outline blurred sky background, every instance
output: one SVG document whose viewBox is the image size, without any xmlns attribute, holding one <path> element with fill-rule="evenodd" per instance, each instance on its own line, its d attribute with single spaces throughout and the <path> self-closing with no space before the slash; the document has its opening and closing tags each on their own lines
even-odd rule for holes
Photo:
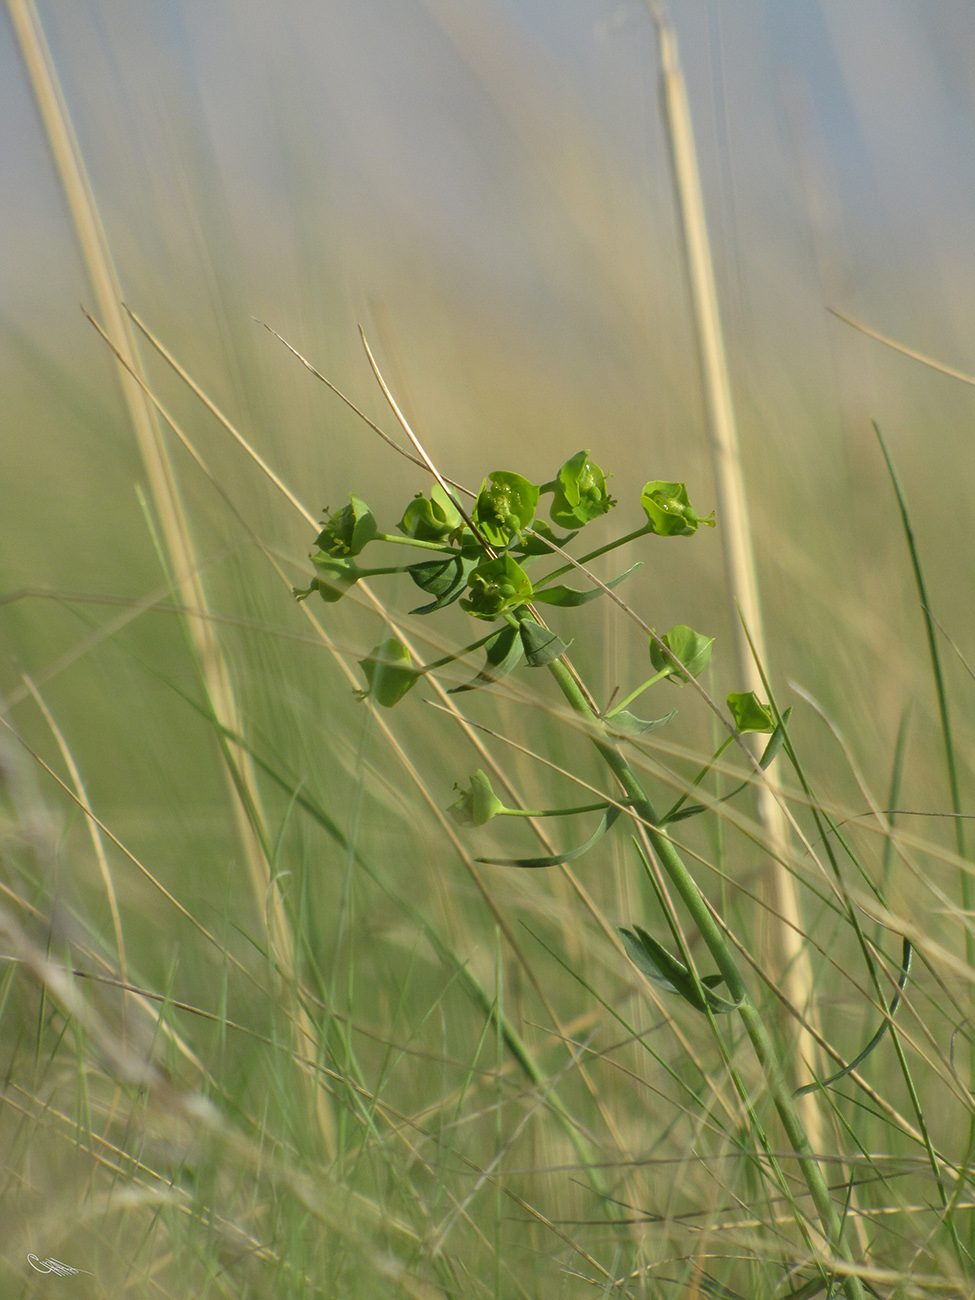
<svg viewBox="0 0 975 1300">
<path fill-rule="evenodd" d="M 362 354 L 356 326 L 367 331 L 404 406 L 444 467 L 470 482 L 506 462 L 542 479 L 581 445 L 617 476 L 687 478 L 700 509 L 714 504 L 687 288 L 658 91 L 657 39 L 645 6 L 616 0 L 335 0 L 331 3 L 77 2 L 39 7 L 128 300 L 315 510 L 380 480 L 395 498 L 420 487 L 251 317 L 272 323 L 374 417 L 391 422 Z M 886 655 L 900 616 L 916 618 L 916 602 L 870 421 L 882 423 L 915 504 L 917 530 L 931 560 L 954 558 L 931 576 L 940 610 L 970 610 L 974 393 L 838 323 L 826 310 L 832 305 L 950 365 L 975 373 L 975 9 L 963 0 L 672 0 L 695 126 L 767 604 L 786 619 L 771 637 L 802 639 L 813 619 L 855 629 L 872 657 Z M 0 20 L 0 363 L 5 391 L 3 558 L 8 586 L 45 584 L 137 593 L 159 580 L 132 490 L 141 473 L 124 425 L 108 353 L 77 308 L 92 301 L 7 16 Z M 208 452 L 229 486 L 271 518 L 252 471 L 217 441 Z M 684 619 L 721 596 L 720 552 L 711 547 L 710 567 L 684 596 Z M 200 412 L 150 358 L 159 391 L 197 428 Z M 307 552 L 307 527 L 276 504 L 280 545 Z M 969 617 L 951 629 L 967 651 L 974 639 Z M 68 554 L 52 542 L 68 528 L 75 543 Z"/>
</svg>

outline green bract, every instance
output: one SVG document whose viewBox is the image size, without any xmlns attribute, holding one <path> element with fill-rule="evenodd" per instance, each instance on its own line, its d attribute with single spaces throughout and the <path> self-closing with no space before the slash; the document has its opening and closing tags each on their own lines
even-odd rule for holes
<svg viewBox="0 0 975 1300">
<path fill-rule="evenodd" d="M 533 520 L 539 497 L 540 489 L 522 476 L 512 472 L 492 472 L 490 476 L 491 486 L 485 480 L 475 504 L 472 517 L 479 531 L 492 547 L 506 548 Z"/>
<path fill-rule="evenodd" d="M 531 600 L 532 586 L 526 573 L 508 554 L 481 564 L 469 576 L 469 597 L 460 601 L 461 607 L 476 618 L 495 619 L 506 611 Z"/>
<path fill-rule="evenodd" d="M 523 617 L 519 623 L 519 632 L 528 667 L 544 667 L 558 659 L 567 651 L 568 647 L 554 632 L 541 626 L 531 618 Z"/>
<path fill-rule="evenodd" d="M 458 510 L 439 484 L 434 484 L 429 500 L 419 493 L 410 503 L 397 527 L 407 536 L 425 541 L 439 541 L 448 537 L 462 527 L 463 521 Z"/>
<path fill-rule="evenodd" d="M 376 646 L 368 656 L 359 662 L 369 684 L 368 690 L 358 692 L 360 698 L 372 698 L 383 707 L 392 707 L 413 687 L 422 675 L 422 669 L 411 667 L 411 656 L 405 645 L 395 638 L 390 638 Z"/>
<path fill-rule="evenodd" d="M 482 554 L 479 549 L 472 552 L 462 552 L 409 566 L 407 570 L 415 584 L 434 598 L 431 602 L 411 610 L 412 614 L 428 614 L 445 607 L 460 597 L 466 588 L 468 576 Z"/>
<path fill-rule="evenodd" d="M 705 518 L 699 516 L 690 504 L 685 484 L 681 482 L 651 481 L 646 483 L 641 494 L 641 503 L 653 533 L 664 536 L 691 536 L 701 523 L 714 527 L 713 516 Z"/>
<path fill-rule="evenodd" d="M 568 460 L 561 468 L 553 485 L 554 497 L 550 510 L 550 518 L 562 528 L 577 529 L 609 511 L 616 503 L 607 491 L 605 477 L 601 469 L 590 461 L 588 450 L 583 450 Z"/>
<path fill-rule="evenodd" d="M 470 779 L 469 789 L 461 791 L 461 797 L 446 809 L 455 821 L 464 826 L 479 826 L 484 824 L 495 816 L 505 811 L 505 807 L 493 792 L 489 779 L 482 770 L 478 769 Z M 459 786 L 454 788 L 460 790 Z"/>
<path fill-rule="evenodd" d="M 713 639 L 697 633 L 685 625 L 675 625 L 661 640 L 683 667 L 679 669 L 655 640 L 650 639 L 650 657 L 654 668 L 659 672 L 667 671 L 671 680 L 683 684 L 703 671 L 710 659 Z"/>
<path fill-rule="evenodd" d="M 325 555 L 339 557 L 359 554 L 365 545 L 375 537 L 378 530 L 374 516 L 366 503 L 352 493 L 349 506 L 338 512 L 332 513 L 326 511 L 323 529 L 316 540 L 316 545 Z"/>
<path fill-rule="evenodd" d="M 738 733 L 752 732 L 765 733 L 774 732 L 776 725 L 775 718 L 770 707 L 759 700 L 752 691 L 741 693 L 730 693 L 727 698 L 727 703 Z"/>
<path fill-rule="evenodd" d="M 351 586 L 357 582 L 364 572 L 351 560 L 327 555 L 313 553 L 311 558 L 318 573 L 310 588 L 304 593 L 305 597 L 314 590 L 318 590 L 327 603 L 337 602 Z"/>
</svg>

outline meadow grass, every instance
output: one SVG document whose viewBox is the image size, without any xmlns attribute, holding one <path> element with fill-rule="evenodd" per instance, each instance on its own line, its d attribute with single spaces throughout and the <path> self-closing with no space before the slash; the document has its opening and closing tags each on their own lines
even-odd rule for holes
<svg viewBox="0 0 975 1300">
<path fill-rule="evenodd" d="M 72 517 L 72 540 L 19 562 L 1 610 L 11 653 L 4 677 L 0 1011 L 5 1295 L 34 1295 L 49 1281 L 24 1264 L 28 1251 L 88 1271 L 64 1280 L 74 1295 L 184 1296 L 809 1297 L 849 1288 L 850 1265 L 828 1244 L 745 1029 L 735 1014 L 707 1015 L 645 977 L 628 960 L 617 927 L 639 925 L 706 975 L 712 959 L 651 851 L 643 864 L 628 816 L 580 861 L 528 872 L 476 860 L 551 854 L 588 836 L 596 819 L 504 819 L 464 830 L 444 811 L 478 767 L 512 808 L 545 809 L 618 798 L 589 734 L 543 670 L 517 672 L 486 691 L 446 696 L 479 669 L 480 654 L 447 666 L 390 710 L 352 695 L 367 684 L 356 663 L 389 634 L 402 635 L 422 663 L 446 656 L 487 628 L 453 607 L 434 620 L 403 617 L 418 595 L 405 574 L 358 585 L 337 604 L 292 601 L 291 586 L 306 586 L 320 504 L 365 495 L 390 531 L 408 496 L 431 482 L 384 447 L 348 451 L 349 428 L 330 406 L 328 463 L 304 490 L 250 453 L 249 421 L 200 404 L 194 364 L 149 322 L 140 399 L 167 439 L 193 542 L 192 589 L 179 582 L 160 498 L 117 491 L 143 471 L 97 458 L 89 525 Z M 971 671 L 932 621 L 927 663 L 921 629 L 938 602 L 904 595 L 902 621 L 832 612 L 849 636 L 817 635 L 808 611 L 832 571 L 828 550 L 803 586 L 768 604 L 771 653 L 800 638 L 807 690 L 792 690 L 769 660 L 775 707 L 793 706 L 777 780 L 788 830 L 784 844 L 758 816 L 759 773 L 736 746 L 709 763 L 725 734 L 705 698 L 663 680 L 645 699 L 680 713 L 669 726 L 620 749 L 661 810 L 682 797 L 706 809 L 669 832 L 719 921 L 777 1057 L 796 1084 L 809 1037 L 821 1039 L 814 1076 L 846 1066 L 885 1022 L 889 1032 L 850 1075 L 796 1100 L 820 1124 L 814 1146 L 856 1271 L 871 1294 L 898 1296 L 972 1295 L 971 927 L 964 810 Z M 680 541 L 647 536 L 590 566 L 603 582 L 639 558 L 646 566 L 619 593 L 646 624 L 732 628 L 704 536 Z M 648 674 L 647 632 L 609 599 L 553 618 L 591 695 L 606 711 Z M 921 547 L 915 572 L 879 447 L 875 493 L 891 503 L 878 581 L 905 593 L 929 560 Z M 103 424 L 68 369 L 47 358 L 42 384 L 63 423 L 64 447 Z M 552 475 L 576 442 L 519 466 L 506 446 L 438 468 L 461 478 L 506 466 Z M 775 914 L 764 885 L 770 851 L 796 889 L 801 922 Z M 623 532 L 640 528 L 639 482 L 609 463 Z M 720 642 L 701 684 L 714 699 L 745 686 Z M 809 964 L 800 1007 L 779 964 L 784 926 Z M 55 488 L 39 470 L 36 499 Z"/>
</svg>

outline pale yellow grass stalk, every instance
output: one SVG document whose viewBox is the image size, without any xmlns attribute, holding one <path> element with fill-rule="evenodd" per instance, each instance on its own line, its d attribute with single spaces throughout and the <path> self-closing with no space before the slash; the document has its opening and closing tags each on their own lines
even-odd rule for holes
<svg viewBox="0 0 975 1300">
<path fill-rule="evenodd" d="M 663 8 L 653 0 L 647 2 L 657 28 L 660 52 L 662 97 L 681 219 L 703 383 L 728 587 L 740 616 L 735 618 L 738 675 L 743 688 L 765 697 L 757 662 L 768 663 L 742 463 L 690 111 L 673 28 Z M 789 1001 L 814 1020 L 813 981 L 809 957 L 802 940 L 802 912 L 795 881 L 782 865 L 789 853 L 786 820 L 770 773 L 766 782 L 757 785 L 758 809 L 769 851 L 765 878 L 768 904 L 786 923 L 771 927 L 772 961 Z M 821 1150 L 822 1129 L 815 1094 L 800 1100 L 801 1114 L 814 1150 Z M 814 1039 L 801 1028 L 798 1057 L 811 1067 L 820 1057 Z"/>
<path fill-rule="evenodd" d="M 185 608 L 201 612 L 201 617 L 187 616 L 187 627 L 216 722 L 236 735 L 243 731 L 228 666 L 211 620 L 195 548 L 164 439 L 144 387 L 144 372 L 128 318 L 122 308 L 122 294 L 106 234 L 59 80 L 33 0 L 7 0 L 8 10 L 38 108 L 100 318 L 120 362 L 117 373 L 122 395 L 143 461 L 174 585 Z M 228 742 L 223 751 L 227 757 L 226 773 L 238 834 L 258 914 L 264 923 L 277 968 L 289 984 L 294 974 L 294 942 L 281 897 L 272 883 L 265 851 L 260 796 L 249 754 Z M 328 1145 L 332 1144 L 332 1120 L 319 1093 L 319 1122 Z M 298 1034 L 299 1051 L 305 1056 L 315 1039 L 311 1025 L 301 1025 Z"/>
</svg>

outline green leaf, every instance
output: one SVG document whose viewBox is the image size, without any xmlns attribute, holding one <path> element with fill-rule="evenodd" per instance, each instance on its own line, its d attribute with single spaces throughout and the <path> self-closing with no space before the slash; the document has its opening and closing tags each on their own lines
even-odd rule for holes
<svg viewBox="0 0 975 1300">
<path fill-rule="evenodd" d="M 526 617 L 519 622 L 520 636 L 528 667 L 543 667 L 555 661 L 565 653 L 568 647 L 555 633 Z"/>
<path fill-rule="evenodd" d="M 542 603 L 562 607 L 574 607 L 583 605 L 605 594 L 603 588 L 599 587 L 586 590 L 579 590 L 561 584 L 542 588 L 535 587 L 532 598 L 534 603 Z M 606 587 L 612 589 L 620 583 L 643 562 L 637 562 L 617 577 L 605 583 Z"/>
<path fill-rule="evenodd" d="M 459 552 L 455 555 L 422 562 L 409 566 L 407 570 L 415 584 L 434 598 L 433 602 L 410 610 L 412 614 L 428 614 L 445 607 L 458 599 L 466 588 L 469 576 L 479 560 L 482 553 L 478 551 Z"/>
<path fill-rule="evenodd" d="M 749 732 L 768 733 L 774 732 L 776 725 L 775 718 L 770 707 L 760 701 L 752 691 L 738 693 L 730 693 L 727 697 L 727 703 L 738 734 Z"/>
<path fill-rule="evenodd" d="M 484 667 L 471 682 L 449 689 L 448 694 L 461 693 L 495 683 L 514 669 L 520 661 L 523 651 L 520 629 L 506 624 L 486 644 L 486 662 Z"/>
<path fill-rule="evenodd" d="M 710 990 L 724 980 L 719 974 L 702 977 L 699 986 L 686 966 L 672 955 L 640 926 L 617 928 L 631 961 L 642 972 L 669 992 L 676 993 L 697 1010 L 703 1013 L 709 1008 L 713 1014 L 727 1013 L 735 1009 L 737 1004 L 717 996 Z"/>
<path fill-rule="evenodd" d="M 518 859 L 502 858 L 477 858 L 477 862 L 492 865 L 512 866 L 527 869 L 535 869 L 564 864 L 579 858 L 591 848 L 612 827 L 622 810 L 614 806 L 608 806 L 594 834 L 583 844 L 574 849 L 550 856 Z"/>
<path fill-rule="evenodd" d="M 562 528 L 578 529 L 594 519 L 607 513 L 616 503 L 607 490 L 605 476 L 599 467 L 590 461 L 588 450 L 584 450 L 569 459 L 561 468 L 553 484 L 554 496 L 550 511 L 551 520 Z"/>
<path fill-rule="evenodd" d="M 640 719 L 628 711 L 622 710 L 614 715 L 607 721 L 611 727 L 618 728 L 622 733 L 641 734 L 647 734 L 667 724 L 676 714 L 676 708 L 662 717 L 651 720 Z"/>
<path fill-rule="evenodd" d="M 317 576 L 309 590 L 318 590 L 327 603 L 334 603 L 341 599 L 347 590 L 357 582 L 364 572 L 351 560 L 319 553 L 310 555 L 317 571 Z"/>
<path fill-rule="evenodd" d="M 692 678 L 696 678 L 707 665 L 710 659 L 713 639 L 697 633 L 685 625 L 675 625 L 661 640 L 683 667 L 678 668 L 655 640 L 651 638 L 649 647 L 651 661 L 656 672 L 667 671 L 669 678 L 682 686 Z"/>
<path fill-rule="evenodd" d="M 650 481 L 645 484 L 641 496 L 641 503 L 653 532 L 662 536 L 691 536 L 701 523 L 714 527 L 713 513 L 706 518 L 700 517 L 690 504 L 685 484 L 681 482 Z"/>
<path fill-rule="evenodd" d="M 396 638 L 390 638 L 376 646 L 368 657 L 358 661 L 370 685 L 367 690 L 358 692 L 360 698 L 374 698 L 379 705 L 388 708 L 394 706 L 413 687 L 423 674 L 423 670 L 411 666 L 411 657 L 407 647 Z"/>
<path fill-rule="evenodd" d="M 797 1097 L 821 1088 L 825 1089 L 851 1073 L 879 1046 L 891 1025 L 893 1017 L 900 1003 L 910 975 L 913 952 L 912 944 L 906 936 L 902 936 L 902 951 L 901 972 L 895 995 L 889 1006 L 887 1016 L 863 1049 L 850 1063 L 824 1080 L 817 1080 L 796 1090 L 793 1095 Z"/>
<path fill-rule="evenodd" d="M 353 494 L 350 494 L 350 505 L 337 513 L 326 512 L 323 529 L 316 540 L 316 545 L 326 556 L 339 557 L 359 554 L 366 544 L 374 538 L 378 530 L 375 518 L 366 503 Z"/>
<path fill-rule="evenodd" d="M 456 507 L 439 484 L 434 484 L 429 500 L 420 493 L 410 502 L 398 527 L 406 536 L 425 541 L 442 541 L 463 526 L 463 519 Z"/>
<path fill-rule="evenodd" d="M 491 546 L 504 549 L 532 523 L 539 498 L 539 488 L 520 475 L 510 472 L 499 471 L 490 473 L 491 487 L 485 480 L 475 504 L 472 517 L 480 533 Z"/>
<path fill-rule="evenodd" d="M 448 807 L 447 811 L 455 821 L 464 826 L 481 826 L 498 814 L 505 811 L 505 807 L 493 792 L 489 779 L 483 771 L 479 769 L 471 776 L 468 790 L 462 790 L 460 799 Z M 454 788 L 460 790 L 459 785 Z"/>
<path fill-rule="evenodd" d="M 776 727 L 766 746 L 764 751 L 759 761 L 760 766 L 763 770 L 767 768 L 782 747 L 786 738 L 786 730 L 792 711 L 792 706 L 789 706 L 782 715 L 781 721 Z"/>
<path fill-rule="evenodd" d="M 523 557 L 548 555 L 552 553 L 550 543 L 563 549 L 577 536 L 578 530 L 573 531 L 563 536 L 557 535 L 542 519 L 536 519 L 531 526 L 532 535 L 523 539 L 518 543 L 517 548 L 519 555 Z"/>
<path fill-rule="evenodd" d="M 510 555 L 506 554 L 496 559 L 487 561 L 477 566 L 468 578 L 469 597 L 461 600 L 461 607 L 475 617 L 486 619 L 496 619 L 506 611 L 532 599 L 532 586 L 525 572 Z"/>
</svg>

